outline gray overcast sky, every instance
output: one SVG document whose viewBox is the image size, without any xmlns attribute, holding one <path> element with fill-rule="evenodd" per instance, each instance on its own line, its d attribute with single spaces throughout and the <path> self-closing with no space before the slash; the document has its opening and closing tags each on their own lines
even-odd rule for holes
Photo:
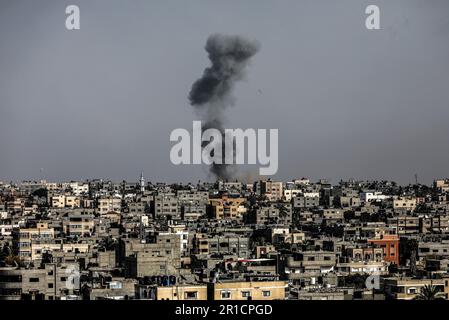
<svg viewBox="0 0 449 320">
<path fill-rule="evenodd" d="M 445 0 L 351 0 L 250 0 L 228 1 L 192 0 L 188 1 L 112 0 L 0 0 L 0 180 L 38 179 L 40 167 L 48 180 L 103 178 L 137 180 L 142 169 L 149 181 L 193 181 L 209 179 L 205 166 L 173 166 L 169 159 L 170 144 L 169 135 L 174 128 L 191 128 L 195 116 L 187 98 L 191 86 L 209 63 L 204 48 L 207 37 L 214 32 L 245 35 L 261 42 L 261 49 L 252 60 L 246 81 L 238 84 L 235 93 L 237 105 L 228 110 L 228 128 L 279 128 L 279 170 L 276 178 L 286 180 L 295 177 L 328 178 L 335 182 L 341 178 L 372 179 L 392 179 L 404 183 L 412 182 L 416 172 L 422 182 L 430 183 L 434 178 L 449 176 L 449 1 Z M 381 9 L 381 31 L 368 31 L 365 27 L 365 6 L 376 3 Z M 70 4 L 80 5 L 81 13 L 81 31 L 65 30 L 65 7 Z"/>
</svg>

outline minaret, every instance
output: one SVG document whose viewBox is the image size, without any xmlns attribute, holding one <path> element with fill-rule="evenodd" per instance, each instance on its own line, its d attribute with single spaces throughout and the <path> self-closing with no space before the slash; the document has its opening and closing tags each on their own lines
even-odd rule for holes
<svg viewBox="0 0 449 320">
<path fill-rule="evenodd" d="M 140 181 L 140 191 L 143 193 L 145 190 L 145 182 L 143 174 L 143 172 L 141 172 Z"/>
</svg>

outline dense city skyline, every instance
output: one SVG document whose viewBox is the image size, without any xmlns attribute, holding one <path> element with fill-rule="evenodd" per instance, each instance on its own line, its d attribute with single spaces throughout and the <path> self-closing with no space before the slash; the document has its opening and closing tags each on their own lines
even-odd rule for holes
<svg viewBox="0 0 449 320">
<path fill-rule="evenodd" d="M 449 179 L 438 180 L 430 187 L 420 185 L 402 187 L 386 182 L 343 182 L 333 185 L 325 181 L 314 182 L 304 178 L 285 183 L 271 180 L 248 184 L 232 182 L 204 183 L 187 186 L 147 183 L 142 175 L 137 183 L 98 181 L 58 183 L 50 182 L 11 184 L 0 183 L 0 300 L 144 300 L 148 301 L 173 300 L 181 301 L 204 300 L 212 301 L 261 300 L 270 307 L 273 300 L 449 300 Z"/>
<path fill-rule="evenodd" d="M 287 180 L 291 177 L 325 178 L 335 183 L 342 179 L 391 179 L 403 184 L 413 183 L 417 173 L 420 182 L 430 184 L 432 180 L 448 176 L 449 150 L 448 101 L 449 5 L 447 1 L 432 1 L 432 6 L 419 1 L 375 1 L 381 10 L 381 30 L 366 30 L 364 9 L 371 1 L 258 1 L 239 1 L 230 6 L 226 2 L 192 1 L 186 7 L 178 1 L 96 1 L 72 0 L 81 9 L 81 30 L 71 31 L 65 29 L 65 1 L 0 1 L 0 44 L 2 51 L 0 62 L 0 133 L 0 180 L 38 180 L 41 176 L 50 181 L 94 179 L 133 180 L 143 170 L 149 181 L 184 181 L 213 180 L 205 165 L 175 166 L 169 160 L 170 132 L 177 128 L 189 128 L 196 116 L 189 104 L 188 95 L 192 85 L 209 63 L 204 48 L 205 40 L 213 33 L 236 34 L 260 41 L 261 49 L 250 63 L 247 78 L 235 88 L 236 103 L 226 114 L 226 125 L 232 128 L 279 128 L 279 172 L 273 179 Z M 243 168 L 240 180 L 254 176 L 252 168 Z"/>
</svg>

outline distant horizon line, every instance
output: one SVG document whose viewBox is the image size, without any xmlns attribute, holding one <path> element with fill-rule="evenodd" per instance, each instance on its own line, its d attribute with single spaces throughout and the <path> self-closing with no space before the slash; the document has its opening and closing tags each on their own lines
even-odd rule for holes
<svg viewBox="0 0 449 320">
<path fill-rule="evenodd" d="M 253 184 L 259 181 L 263 181 L 282 182 L 283 184 L 292 183 L 296 180 L 309 180 L 310 183 L 318 183 L 322 182 L 329 183 L 333 185 L 336 185 L 342 182 L 363 183 L 377 183 L 381 182 L 394 183 L 401 186 L 418 185 L 423 185 L 427 186 L 428 184 L 420 182 L 416 183 L 410 183 L 406 184 L 400 183 L 394 180 L 382 179 L 361 179 L 349 178 L 345 179 L 341 178 L 336 182 L 331 181 L 334 179 L 320 178 L 313 180 L 311 178 L 305 177 L 297 178 L 288 180 L 268 178 L 260 178 L 250 182 L 245 182 L 244 179 L 230 179 L 222 180 L 224 179 L 207 180 L 199 179 L 195 182 L 190 181 L 186 182 L 179 181 L 171 182 L 166 181 L 146 180 L 144 184 L 161 184 L 172 185 L 176 184 L 183 185 L 194 185 L 208 183 L 219 183 L 217 182 L 230 183 Z M 62 183 L 94 182 L 127 183 L 135 183 L 137 184 L 141 181 L 139 176 L 135 181 L 123 179 L 97 178 L 76 179 L 60 180 L 34 179 L 23 179 L 19 180 L 9 179 L 0 179 L 0 183 L 3 184 L 7 183 L 14 184 L 33 183 L 38 184 L 49 183 L 64 184 Z M 448 176 L 443 178 L 433 178 L 433 179 L 430 185 L 439 180 L 449 180 Z"/>
</svg>

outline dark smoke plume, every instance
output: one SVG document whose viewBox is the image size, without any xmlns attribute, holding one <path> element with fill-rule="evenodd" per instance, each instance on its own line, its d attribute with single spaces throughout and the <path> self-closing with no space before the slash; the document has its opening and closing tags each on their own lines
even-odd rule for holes
<svg viewBox="0 0 449 320">
<path fill-rule="evenodd" d="M 211 66 L 205 69 L 202 77 L 193 84 L 189 96 L 190 104 L 199 112 L 202 117 L 203 122 L 203 130 L 210 128 L 221 130 L 224 144 L 224 110 L 235 103 L 232 95 L 232 91 L 236 82 L 243 79 L 245 75 L 245 69 L 251 57 L 255 55 L 259 49 L 259 43 L 237 35 L 230 35 L 214 34 L 209 37 L 206 43 L 205 49 L 208 53 L 209 58 L 211 62 Z M 220 179 L 231 179 L 235 172 L 234 166 L 223 164 L 213 164 L 209 170 Z M 223 151 L 223 163 L 224 161 L 224 149 Z"/>
</svg>

